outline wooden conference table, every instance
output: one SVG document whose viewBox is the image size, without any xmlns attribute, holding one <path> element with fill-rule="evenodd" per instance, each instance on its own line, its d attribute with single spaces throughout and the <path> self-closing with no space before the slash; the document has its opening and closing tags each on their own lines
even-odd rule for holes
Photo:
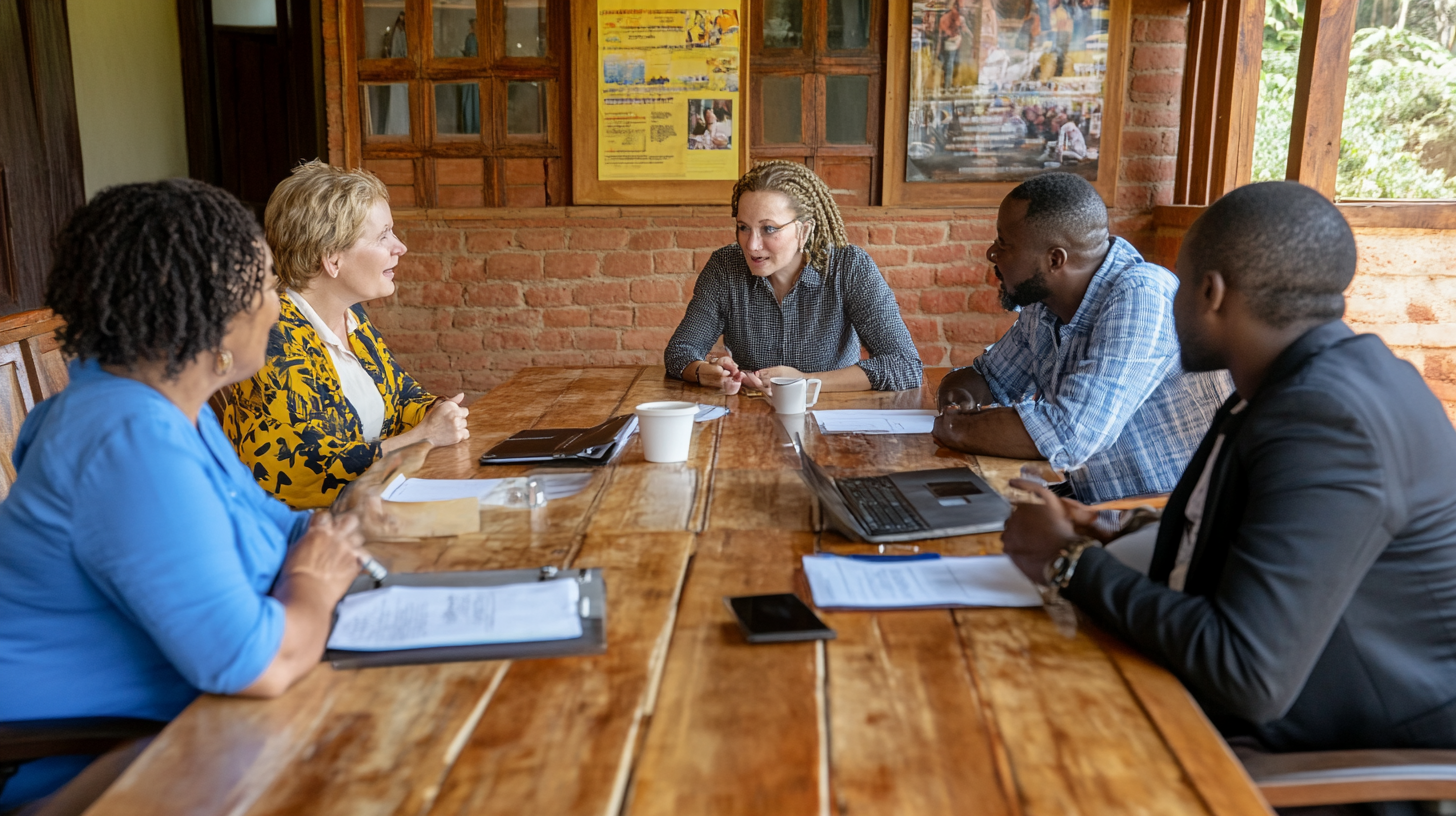
<svg viewBox="0 0 1456 816">
<path fill-rule="evenodd" d="M 469 442 L 431 452 L 422 476 L 459 478 L 485 475 L 475 461 L 483 450 L 523 427 L 585 427 L 646 401 L 678 398 L 729 405 L 725 418 L 696 425 L 690 461 L 681 465 L 648 465 L 637 439 L 581 493 L 536 510 L 490 508 L 477 535 L 370 546 L 393 570 L 422 571 L 563 566 L 604 567 L 608 588 L 608 651 L 601 656 L 337 671 L 323 664 L 282 697 L 271 702 L 203 696 L 170 725 L 89 814 L 631 814 L 982 814 L 986 816 L 1269 814 L 1267 807 L 1234 757 L 1174 677 L 1104 635 L 1086 630 L 1064 639 L 1040 608 L 823 614 L 837 640 L 750 646 L 743 641 L 721 599 L 728 595 L 793 591 L 797 560 L 805 553 L 866 551 L 830 532 L 814 532 L 815 504 L 775 431 L 771 408 L 763 399 L 718 396 L 664 377 L 662 368 L 527 369 L 471 406 Z M 840 473 L 971 464 L 1000 489 L 1021 462 L 939 452 L 928 436 L 820 436 L 809 421 L 805 438 L 817 460 Z M 919 392 L 824 395 L 819 407 L 932 407 L 941 370 L 931 370 Z M 922 549 L 961 555 L 995 552 L 997 534 L 922 542 Z M 526 469 L 495 467 L 488 475 L 520 475 Z"/>
</svg>

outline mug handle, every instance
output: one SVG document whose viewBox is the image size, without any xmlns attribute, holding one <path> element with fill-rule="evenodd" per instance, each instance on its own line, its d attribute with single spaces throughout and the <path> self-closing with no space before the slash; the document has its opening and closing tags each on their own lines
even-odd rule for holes
<svg viewBox="0 0 1456 816">
<path fill-rule="evenodd" d="M 805 408 L 815 406 L 822 387 L 822 380 L 815 378 L 810 378 L 806 382 L 813 384 L 813 394 L 811 398 L 806 399 Z"/>
</svg>

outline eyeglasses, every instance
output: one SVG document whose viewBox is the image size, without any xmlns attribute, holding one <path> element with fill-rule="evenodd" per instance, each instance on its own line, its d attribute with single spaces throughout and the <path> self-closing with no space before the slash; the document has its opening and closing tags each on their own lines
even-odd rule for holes
<svg viewBox="0 0 1456 816">
<path fill-rule="evenodd" d="M 785 230 L 789 225 L 801 223 L 801 219 L 795 219 L 780 225 L 769 224 L 757 229 L 746 224 L 737 224 L 737 233 L 740 240 L 750 240 L 756 232 L 760 239 L 765 243 L 783 240 L 785 236 Z"/>
</svg>

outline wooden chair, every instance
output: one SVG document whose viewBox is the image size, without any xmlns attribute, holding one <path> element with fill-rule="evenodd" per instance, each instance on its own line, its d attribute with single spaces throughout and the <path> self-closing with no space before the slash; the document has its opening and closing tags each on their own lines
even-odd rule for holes
<svg viewBox="0 0 1456 816">
<path fill-rule="evenodd" d="M 1424 801 L 1456 799 L 1456 750 L 1385 749 L 1274 754 L 1236 751 L 1253 780 L 1273 807 L 1289 807 L 1407 800 Z"/>
<path fill-rule="evenodd" d="M 64 323 L 49 310 L 37 310 L 0 318 L 0 500 L 5 497 L 16 476 L 11 460 L 21 424 L 35 404 L 63 389 L 68 380 L 65 364 L 55 333 Z"/>
</svg>

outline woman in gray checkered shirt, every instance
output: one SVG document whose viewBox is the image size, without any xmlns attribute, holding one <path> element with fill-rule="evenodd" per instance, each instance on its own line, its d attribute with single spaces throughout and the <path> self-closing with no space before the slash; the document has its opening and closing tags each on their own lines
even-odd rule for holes
<svg viewBox="0 0 1456 816">
<path fill-rule="evenodd" d="M 892 293 L 869 254 L 848 242 L 839 210 L 824 182 L 803 165 L 784 160 L 758 164 L 737 182 L 732 200 L 738 241 L 715 252 L 700 273 L 687 312 L 664 352 L 667 372 L 690 382 L 735 393 L 741 383 L 769 392 L 769 378 L 808 376 L 822 379 L 824 391 L 903 390 L 920 386 L 923 367 Z M 727 351 L 709 356 L 721 334 Z M 861 359 L 861 342 L 868 351 L 868 359 Z"/>
</svg>

